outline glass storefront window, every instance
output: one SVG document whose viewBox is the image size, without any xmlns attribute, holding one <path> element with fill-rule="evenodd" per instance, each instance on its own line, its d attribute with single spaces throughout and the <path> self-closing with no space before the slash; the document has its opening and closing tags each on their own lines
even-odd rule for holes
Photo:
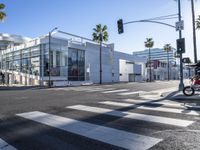
<svg viewBox="0 0 200 150">
<path fill-rule="evenodd" d="M 50 60 L 51 63 L 50 68 L 50 72 L 51 76 L 58 76 L 67 77 L 67 47 L 60 44 L 56 44 L 52 43 L 51 45 Z M 44 49 L 44 76 L 49 76 L 49 51 L 48 49 Z M 48 46 L 43 46 L 43 48 L 48 48 Z M 65 47 L 65 49 L 61 49 L 61 47 Z"/>
<path fill-rule="evenodd" d="M 22 58 L 25 58 L 30 57 L 30 49 L 26 49 L 22 50 Z"/>
<path fill-rule="evenodd" d="M 34 57 L 32 58 L 31 59 L 30 70 L 30 74 L 38 76 L 39 74 L 40 76 L 40 58 L 38 57 Z"/>
<path fill-rule="evenodd" d="M 21 61 L 19 60 L 14 60 L 13 66 L 13 70 L 16 71 L 20 71 Z"/>
<path fill-rule="evenodd" d="M 40 54 L 40 47 L 38 46 L 34 46 L 36 47 L 32 47 L 31 50 L 31 57 L 39 56 Z"/>
<path fill-rule="evenodd" d="M 68 55 L 68 80 L 71 81 L 83 81 L 85 78 L 85 52 L 82 50 L 75 49 L 69 48 Z"/>
<path fill-rule="evenodd" d="M 29 67 L 30 59 L 26 58 L 24 59 L 22 59 L 22 73 L 29 73 Z"/>
<path fill-rule="evenodd" d="M 49 74 L 49 56 L 48 55 L 44 55 L 44 76 L 48 76 Z"/>
</svg>

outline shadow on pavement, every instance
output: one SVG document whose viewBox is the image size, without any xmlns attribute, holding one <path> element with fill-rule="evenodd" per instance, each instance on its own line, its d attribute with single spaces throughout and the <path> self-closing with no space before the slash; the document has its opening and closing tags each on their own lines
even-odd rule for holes
<svg viewBox="0 0 200 150">
<path fill-rule="evenodd" d="M 33 90 L 36 89 L 34 90 L 39 89 L 43 89 L 47 87 L 35 86 L 0 86 L 0 91 L 11 91 L 26 90 Z"/>
</svg>

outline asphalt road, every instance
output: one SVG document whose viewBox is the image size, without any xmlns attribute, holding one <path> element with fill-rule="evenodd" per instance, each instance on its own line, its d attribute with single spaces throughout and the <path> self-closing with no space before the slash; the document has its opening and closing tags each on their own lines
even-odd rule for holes
<svg viewBox="0 0 200 150">
<path fill-rule="evenodd" d="M 0 150 L 4 150 L 7 148 L 22 150 L 63 150 L 67 149 L 74 150 L 85 150 L 138 149 L 136 150 L 145 149 L 159 150 L 162 149 L 173 150 L 178 149 L 185 150 L 200 149 L 200 116 L 200 110 L 192 110 L 183 106 L 181 102 L 166 100 L 159 96 L 159 90 L 162 91 L 178 86 L 178 81 L 171 81 L 169 82 L 139 83 L 124 83 L 118 84 L 85 86 L 77 87 L 53 88 L 49 89 L 27 88 L 15 88 L 0 90 Z"/>
</svg>

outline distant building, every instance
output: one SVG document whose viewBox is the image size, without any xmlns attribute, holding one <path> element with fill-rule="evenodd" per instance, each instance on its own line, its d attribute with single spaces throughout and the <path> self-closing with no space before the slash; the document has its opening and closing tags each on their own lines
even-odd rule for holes
<svg viewBox="0 0 200 150">
<path fill-rule="evenodd" d="M 176 58 L 174 57 L 175 49 L 171 49 L 173 50 L 169 52 L 169 56 L 167 53 L 167 52 L 163 50 L 165 49 L 154 48 L 150 49 L 151 53 L 150 52 L 151 62 L 151 69 L 152 74 L 151 79 L 154 80 L 167 80 L 168 78 L 168 55 L 169 57 L 169 79 L 170 79 L 174 80 L 179 78 L 179 67 L 176 62 Z M 149 57 L 149 49 L 148 49 L 141 51 L 133 52 L 133 56 L 136 56 L 146 58 L 147 61 Z M 145 71 L 147 79 L 150 79 L 150 67 L 146 62 L 146 71 Z"/>
<path fill-rule="evenodd" d="M 164 51 L 164 49 L 157 48 L 153 48 L 151 49 L 150 50 L 151 53 L 150 57 L 151 55 L 151 60 L 158 60 L 162 62 L 167 62 L 168 60 L 168 55 L 166 51 Z M 133 52 L 134 57 L 135 56 L 144 57 L 148 59 L 149 55 L 149 49 L 145 49 L 147 50 Z M 172 51 L 169 52 L 169 60 L 170 62 L 174 62 L 175 60 L 174 54 L 176 50 L 173 48 Z"/>
</svg>

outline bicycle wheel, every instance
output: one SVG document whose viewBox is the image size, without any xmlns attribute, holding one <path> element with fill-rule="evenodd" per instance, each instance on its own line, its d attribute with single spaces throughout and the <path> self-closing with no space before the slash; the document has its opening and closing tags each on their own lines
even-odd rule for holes
<svg viewBox="0 0 200 150">
<path fill-rule="evenodd" d="M 185 88 L 184 86 L 183 93 L 183 94 L 187 96 L 191 96 L 194 95 L 195 91 L 194 88 L 193 88 L 190 86 L 186 86 Z"/>
</svg>

